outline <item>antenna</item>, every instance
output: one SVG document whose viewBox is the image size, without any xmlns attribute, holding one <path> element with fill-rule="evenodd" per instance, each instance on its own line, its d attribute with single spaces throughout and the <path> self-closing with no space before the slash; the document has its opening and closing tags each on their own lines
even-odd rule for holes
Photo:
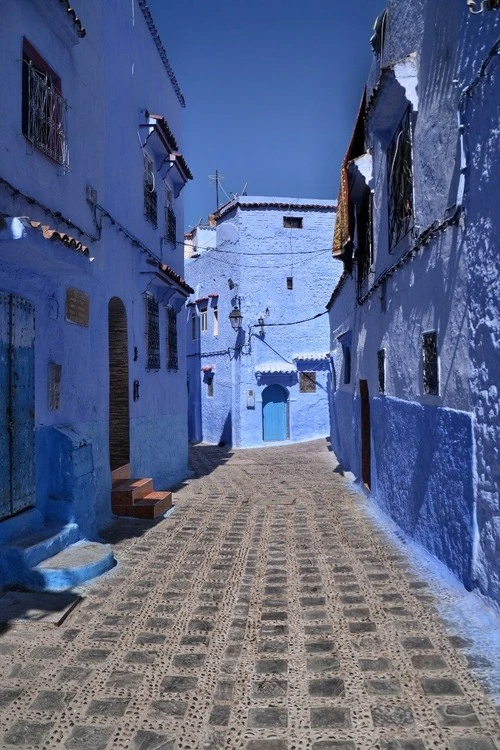
<svg viewBox="0 0 500 750">
<path fill-rule="evenodd" d="M 209 179 L 215 182 L 216 192 L 216 210 L 218 210 L 219 206 L 219 186 L 220 182 L 224 179 L 224 175 L 219 175 L 218 170 L 216 170 L 215 175 L 209 175 Z"/>
<path fill-rule="evenodd" d="M 241 193 L 242 196 L 247 196 L 247 187 L 248 183 L 246 182 L 243 187 Z"/>
</svg>

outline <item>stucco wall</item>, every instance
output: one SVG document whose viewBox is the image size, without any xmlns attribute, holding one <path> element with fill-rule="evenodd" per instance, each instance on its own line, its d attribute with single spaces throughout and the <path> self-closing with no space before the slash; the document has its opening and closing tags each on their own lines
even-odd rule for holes
<svg viewBox="0 0 500 750">
<path fill-rule="evenodd" d="M 336 377 L 331 399 L 336 418 L 331 428 L 332 444 L 344 466 L 360 477 L 361 441 L 359 379 L 367 379 L 371 406 L 371 495 L 398 523 L 404 531 L 440 558 L 469 587 L 475 587 L 496 601 L 500 600 L 498 559 L 500 550 L 498 429 L 499 335 L 498 319 L 499 233 L 494 184 L 499 172 L 499 146 L 498 123 L 500 113 L 498 55 L 492 57 L 485 71 L 483 64 L 498 37 L 500 17 L 496 11 L 474 16 L 453 0 L 441 3 L 395 0 L 390 4 L 384 64 L 415 52 L 414 80 L 397 73 L 384 73 L 367 117 L 367 145 L 373 158 L 374 224 L 374 261 L 362 290 L 362 304 L 357 304 L 356 266 L 333 302 L 330 313 L 332 359 Z M 413 236 L 389 253 L 387 210 L 386 147 L 401 115 L 402 94 L 413 107 L 413 204 L 415 221 Z M 422 332 L 437 330 L 439 395 L 426 395 L 423 388 Z M 341 336 L 351 335 L 353 382 L 350 387 L 341 382 L 342 359 Z M 384 348 L 386 361 L 386 395 L 378 394 L 377 350 Z M 462 212 L 453 225 L 440 228 L 423 243 L 414 243 L 420 233 L 454 215 L 457 208 Z M 411 246 L 416 251 L 402 263 L 396 263 Z M 377 282 L 389 270 L 384 285 Z M 464 125 L 463 139 L 458 125 Z"/>
<path fill-rule="evenodd" d="M 298 441 L 326 436 L 329 430 L 328 363 L 329 335 L 327 315 L 293 326 L 281 324 L 302 320 L 323 312 L 332 285 L 340 275 L 340 265 L 331 259 L 330 252 L 335 216 L 329 201 L 252 197 L 243 198 L 217 222 L 217 248 L 188 261 L 186 267 L 187 280 L 196 290 L 196 297 L 200 298 L 218 292 L 219 336 L 212 336 L 209 306 L 209 331 L 201 336 L 201 366 L 215 364 L 213 377 L 214 397 L 208 398 L 204 375 L 200 372 L 203 440 L 214 442 L 225 440 L 231 426 L 233 445 L 237 447 L 264 445 L 262 430 L 262 393 L 266 386 L 274 383 L 281 384 L 289 393 L 289 440 Z M 318 372 L 316 393 L 299 393 L 298 369 Z M 243 328 L 237 335 L 230 327 L 228 316 L 234 305 L 239 306 L 243 317 Z M 303 229 L 286 229 L 283 225 L 283 216 L 303 217 Z M 294 356 L 309 354 L 322 354 L 323 360 L 294 362 Z M 248 406 L 248 391 L 254 391 L 255 406 Z M 261 315 L 265 322 L 263 335 L 257 321 Z M 287 289 L 287 277 L 293 277 L 293 289 Z M 306 209 L 300 205 L 317 204 L 318 209 Z M 188 347 L 196 348 L 188 333 Z M 294 375 L 284 375 L 280 370 L 292 370 Z M 275 203 L 283 204 L 282 208 L 273 207 Z"/>
</svg>

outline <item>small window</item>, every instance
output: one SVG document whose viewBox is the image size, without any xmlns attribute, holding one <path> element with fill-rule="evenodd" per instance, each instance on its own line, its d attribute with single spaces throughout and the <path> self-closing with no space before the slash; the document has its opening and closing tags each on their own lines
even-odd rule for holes
<svg viewBox="0 0 500 750">
<path fill-rule="evenodd" d="M 286 284 L 287 284 L 287 288 L 288 290 L 292 290 L 293 288 L 293 277 L 287 277 Z"/>
<path fill-rule="evenodd" d="M 398 126 L 387 151 L 388 216 L 389 242 L 389 250 L 393 249 L 402 239 L 408 235 L 413 226 L 413 181 L 412 158 L 411 108 L 409 106 Z"/>
<path fill-rule="evenodd" d="M 66 117 L 68 106 L 62 95 L 61 80 L 25 38 L 23 44 L 22 91 L 22 133 L 34 147 L 58 163 L 68 166 L 69 159 L 66 135 Z"/>
<path fill-rule="evenodd" d="M 423 380 L 423 386 L 424 394 L 433 395 L 439 395 L 439 390 L 438 357 L 437 350 L 437 335 L 436 331 L 422 333 Z"/>
<path fill-rule="evenodd" d="M 194 341 L 197 337 L 197 315 L 195 310 L 193 309 L 191 316 L 191 337 Z"/>
<path fill-rule="evenodd" d="M 208 312 L 206 308 L 200 311 L 200 329 L 202 333 L 207 332 L 208 328 Z"/>
<path fill-rule="evenodd" d="M 172 188 L 167 184 L 165 184 L 165 239 L 171 244 L 176 245 L 176 216 L 174 210 L 174 201 Z"/>
<path fill-rule="evenodd" d="M 158 370 L 160 367 L 160 349 L 159 326 L 159 305 L 153 296 L 149 295 L 146 298 L 146 311 L 147 367 L 148 370 Z"/>
<path fill-rule="evenodd" d="M 284 228 L 288 228 L 303 229 L 303 217 L 298 217 L 284 216 L 283 219 L 283 224 Z"/>
<path fill-rule="evenodd" d="M 380 393 L 385 394 L 385 351 L 386 350 L 382 349 L 377 352 L 378 376 L 378 388 Z"/>
<path fill-rule="evenodd" d="M 147 220 L 156 228 L 157 226 L 157 194 L 155 186 L 155 174 L 153 161 L 147 153 L 143 152 L 143 158 L 144 172 L 143 176 L 144 198 L 144 214 Z"/>
<path fill-rule="evenodd" d="M 174 308 L 170 306 L 166 307 L 167 325 L 167 369 L 178 371 L 178 349 L 177 326 L 177 315 Z"/>
<path fill-rule="evenodd" d="M 214 336 L 218 336 L 219 332 L 219 317 L 218 308 L 214 306 L 213 311 L 213 334 Z"/>
<path fill-rule="evenodd" d="M 214 395 L 214 388 L 213 375 L 208 378 L 206 382 L 207 384 L 207 397 L 211 399 Z"/>
<path fill-rule="evenodd" d="M 343 352 L 344 376 L 344 384 L 349 384 L 351 381 L 351 350 L 350 346 L 344 345 L 342 346 Z"/>
<path fill-rule="evenodd" d="M 302 393 L 316 393 L 316 372 L 299 372 L 299 391 Z"/>
</svg>

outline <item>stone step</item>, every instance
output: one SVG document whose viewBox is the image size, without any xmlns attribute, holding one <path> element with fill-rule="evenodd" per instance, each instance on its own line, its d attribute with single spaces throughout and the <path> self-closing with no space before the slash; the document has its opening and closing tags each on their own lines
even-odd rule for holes
<svg viewBox="0 0 500 750">
<path fill-rule="evenodd" d="M 64 591 L 100 575 L 114 566 L 115 562 L 112 549 L 110 545 L 81 540 L 42 562 L 26 574 L 24 583 L 34 591 Z"/>
<path fill-rule="evenodd" d="M 118 468 L 113 470 L 111 473 L 112 484 L 113 488 L 118 486 L 125 481 L 130 479 L 131 475 L 131 467 L 130 462 Z"/>
<path fill-rule="evenodd" d="M 138 500 L 140 500 L 153 491 L 153 480 L 150 478 L 131 478 L 119 484 L 111 490 L 111 501 L 113 513 L 115 507 L 122 506 L 132 506 Z"/>
<path fill-rule="evenodd" d="M 43 560 L 56 554 L 65 548 L 79 540 L 80 532 L 78 525 L 74 523 L 69 523 L 64 526 L 54 527 L 46 527 L 35 533 L 12 540 L 1 551 L 2 557 L 8 558 L 10 567 L 22 569 L 34 567 Z"/>
<path fill-rule="evenodd" d="M 136 501 L 133 506 L 127 505 L 123 506 L 115 505 L 112 510 L 116 515 L 155 520 L 163 515 L 166 511 L 170 509 L 172 505 L 172 493 L 168 492 L 151 492 L 144 498 Z"/>
</svg>

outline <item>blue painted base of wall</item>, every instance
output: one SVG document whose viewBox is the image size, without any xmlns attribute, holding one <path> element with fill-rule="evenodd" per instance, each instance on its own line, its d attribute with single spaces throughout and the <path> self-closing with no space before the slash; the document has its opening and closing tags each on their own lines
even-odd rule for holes
<svg viewBox="0 0 500 750">
<path fill-rule="evenodd" d="M 132 447 L 131 464 L 133 476 L 142 477 L 151 477 L 154 481 L 155 490 L 161 491 L 166 490 L 174 486 L 187 476 L 188 471 L 187 436 L 187 415 L 161 415 L 154 417 L 146 417 L 131 419 L 131 443 Z"/>
<path fill-rule="evenodd" d="M 376 501 L 396 522 L 409 537 L 417 541 L 448 566 L 468 588 L 472 587 L 471 573 L 473 553 L 474 529 L 473 444 L 472 418 L 468 413 L 414 403 L 387 397 L 371 399 L 372 445 L 372 493 Z"/>
</svg>

